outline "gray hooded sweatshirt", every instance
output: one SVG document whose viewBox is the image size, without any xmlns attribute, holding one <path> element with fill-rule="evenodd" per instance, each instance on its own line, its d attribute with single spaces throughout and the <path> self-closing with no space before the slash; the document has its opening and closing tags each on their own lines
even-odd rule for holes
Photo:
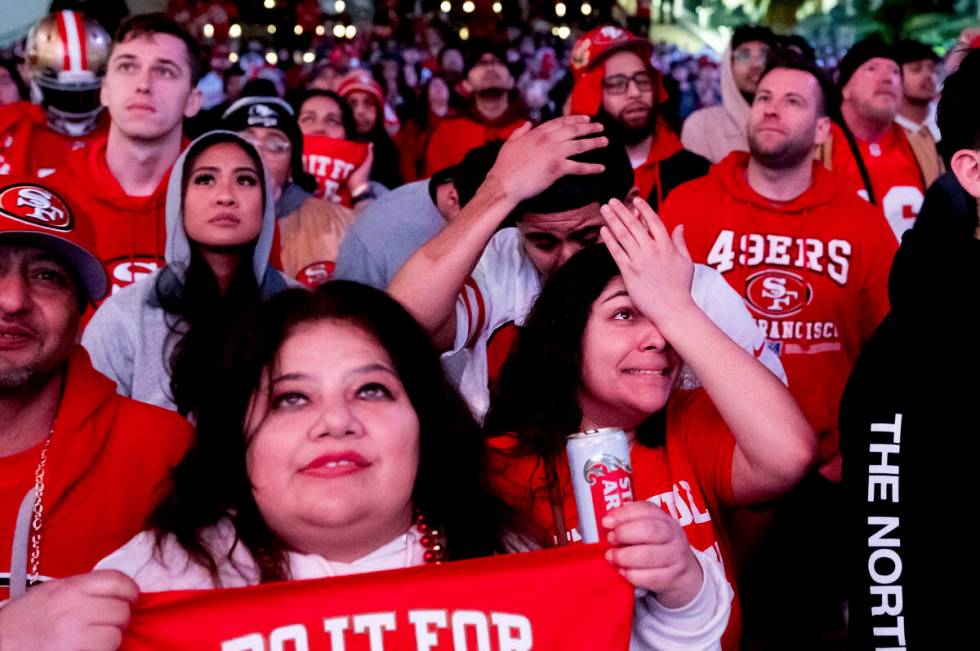
<svg viewBox="0 0 980 651">
<path fill-rule="evenodd" d="M 170 388 L 170 357 L 179 337 L 171 330 L 175 323 L 179 333 L 180 324 L 177 315 L 167 314 L 161 306 L 158 293 L 180 293 L 183 288 L 183 279 L 191 259 L 191 246 L 184 229 L 182 209 L 183 173 L 188 152 L 200 142 L 223 136 L 241 143 L 243 147 L 254 152 L 254 148 L 235 133 L 226 131 L 212 131 L 197 138 L 174 163 L 167 190 L 166 217 L 167 234 L 165 256 L 166 265 L 149 276 L 120 290 L 107 299 L 95 313 L 84 332 L 81 343 L 88 350 L 94 368 L 117 383 L 117 391 L 122 395 L 176 411 Z M 275 200 L 268 172 L 263 169 L 264 183 L 264 211 L 262 228 L 254 249 L 252 264 L 263 301 L 285 288 L 298 285 L 268 266 L 275 228 Z"/>
</svg>

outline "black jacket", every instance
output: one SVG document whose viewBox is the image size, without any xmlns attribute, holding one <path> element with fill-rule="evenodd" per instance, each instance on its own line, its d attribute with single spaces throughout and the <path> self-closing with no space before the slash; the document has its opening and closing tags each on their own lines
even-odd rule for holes
<svg viewBox="0 0 980 651">
<path fill-rule="evenodd" d="M 843 478 L 848 501 L 849 593 L 850 650 L 885 648 L 940 649 L 975 645 L 976 598 L 971 596 L 980 585 L 975 542 L 965 529 L 977 523 L 975 505 L 980 489 L 980 379 L 980 241 L 973 236 L 978 223 L 977 204 L 949 173 L 930 186 L 914 228 L 906 233 L 891 270 L 889 290 L 892 309 L 860 356 L 842 398 L 840 420 Z"/>
</svg>

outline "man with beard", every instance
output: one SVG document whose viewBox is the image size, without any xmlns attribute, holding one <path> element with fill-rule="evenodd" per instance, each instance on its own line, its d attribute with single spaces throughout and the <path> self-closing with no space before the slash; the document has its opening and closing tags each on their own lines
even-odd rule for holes
<svg viewBox="0 0 980 651">
<path fill-rule="evenodd" d="M 923 179 L 927 187 L 946 170 L 936 145 L 941 138 L 935 115 L 935 101 L 939 98 L 940 58 L 927 44 L 913 40 L 904 40 L 896 44 L 896 57 L 901 67 L 902 81 L 902 96 L 898 114 L 894 120 L 904 128 L 910 143 L 922 168 Z"/>
<path fill-rule="evenodd" d="M 0 608 L 0 645 L 4 649 L 116 649 L 138 586 L 117 571 L 85 574 L 100 559 L 140 531 L 167 488 L 170 472 L 186 451 L 193 430 L 176 414 L 117 395 L 114 383 L 93 369 L 87 352 L 78 344 L 81 316 L 88 305 L 104 296 L 109 285 L 101 262 L 95 254 L 93 228 L 51 179 L 5 177 L 0 185 L 0 422 Z"/>
<path fill-rule="evenodd" d="M 912 226 L 923 201 L 925 186 L 923 171 L 926 167 L 901 127 L 895 123 L 901 101 L 902 89 L 901 69 L 894 50 L 878 36 L 871 36 L 854 45 L 840 62 L 838 83 L 842 98 L 841 108 L 842 124 L 833 125 L 830 137 L 822 149 L 821 157 L 830 164 L 840 183 L 872 203 L 887 220 L 897 240 Z"/>
<path fill-rule="evenodd" d="M 814 147 L 826 141 L 831 127 L 826 111 L 826 88 L 818 68 L 799 58 L 774 61 L 760 80 L 747 123 L 749 153 L 733 152 L 702 178 L 675 189 L 663 208 L 663 219 L 669 229 L 681 223 L 692 259 L 715 268 L 740 295 L 786 370 L 790 389 L 820 438 L 819 473 L 814 473 L 785 500 L 764 543 L 751 581 L 746 580 L 746 635 L 773 643 L 760 648 L 808 648 L 805 643 L 819 638 L 814 626 L 842 627 L 838 598 L 841 593 L 834 542 L 840 532 L 837 410 L 845 383 L 862 348 L 888 310 L 887 275 L 897 245 L 881 216 L 813 158 Z M 786 566 L 794 567 L 794 580 L 787 585 L 784 574 Z M 746 518 L 739 518 L 740 533 L 745 531 Z"/>
<path fill-rule="evenodd" d="M 605 133 L 613 140 L 625 144 L 634 173 L 634 181 L 639 193 L 656 210 L 671 190 L 682 183 L 706 174 L 710 163 L 703 158 L 684 150 L 678 137 L 668 126 L 658 110 L 667 97 L 660 74 L 650 64 L 652 46 L 650 42 L 616 26 L 609 25 L 596 28 L 579 39 L 572 50 L 571 67 L 575 80 L 571 100 L 571 112 L 593 116 L 605 126 Z"/>
<path fill-rule="evenodd" d="M 454 358 L 452 365 L 446 364 L 475 415 L 482 418 L 489 404 L 489 385 L 508 354 L 518 328 L 522 326 L 545 281 L 581 249 L 599 242 L 599 230 L 605 222 L 599 207 L 613 199 L 631 204 L 634 198 L 633 175 L 624 146 L 601 136 L 603 126 L 579 114 L 550 120 L 531 130 L 529 123 L 519 128 L 495 153 L 493 143 L 484 147 L 494 160 L 479 178 L 456 179 L 472 188 L 473 195 L 441 231 L 409 257 L 388 286 L 389 293 L 407 307 L 431 335 L 438 348 Z M 713 269 L 696 264 L 691 292 L 698 305 L 729 337 L 784 381 L 783 369 L 737 293 Z"/>
<path fill-rule="evenodd" d="M 463 85 L 472 98 L 468 109 L 455 117 L 444 120 L 435 130 L 430 140 L 425 157 L 425 175 L 430 176 L 436 172 L 459 163 L 469 150 L 494 140 L 505 139 L 527 119 L 525 107 L 514 95 L 515 80 L 506 65 L 506 57 L 500 49 L 488 42 L 477 42 L 472 47 Z"/>
<path fill-rule="evenodd" d="M 685 148 L 716 163 L 733 151 L 748 151 L 746 125 L 753 97 L 770 52 L 776 45 L 776 36 L 766 27 L 744 25 L 735 29 L 729 48 L 723 54 L 721 60 L 721 84 L 722 104 L 697 110 L 687 118 L 682 129 L 681 140 Z"/>
</svg>

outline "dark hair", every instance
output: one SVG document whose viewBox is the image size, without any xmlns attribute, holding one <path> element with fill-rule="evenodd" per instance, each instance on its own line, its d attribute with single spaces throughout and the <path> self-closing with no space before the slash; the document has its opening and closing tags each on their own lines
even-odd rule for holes
<svg viewBox="0 0 980 651">
<path fill-rule="evenodd" d="M 776 35 L 768 27 L 745 24 L 735 28 L 732 35 L 730 47 L 732 52 L 744 43 L 755 41 L 761 42 L 767 44 L 771 47 L 775 47 L 777 43 Z"/>
<path fill-rule="evenodd" d="M 952 155 L 957 151 L 965 149 L 974 150 L 980 149 L 980 98 L 976 91 L 980 83 L 980 50 L 973 48 L 962 61 L 958 69 L 946 78 L 937 111 L 937 123 L 942 136 L 941 145 L 948 164 Z"/>
<path fill-rule="evenodd" d="M 264 78 L 254 78 L 248 80 L 243 86 L 240 93 L 240 97 L 279 97 L 279 93 L 275 83 L 268 79 Z"/>
<path fill-rule="evenodd" d="M 563 176 L 541 193 L 520 203 L 511 215 L 515 221 L 519 221 L 526 213 L 555 213 L 584 207 L 592 203 L 603 204 L 614 198 L 624 200 L 634 184 L 634 173 L 625 146 L 615 138 L 609 138 L 609 145 L 571 157 L 574 161 L 603 164 L 605 168 L 603 172 L 595 174 Z"/>
<path fill-rule="evenodd" d="M 341 119 L 345 135 L 345 139 L 353 139 L 356 133 L 356 126 L 352 110 L 349 105 L 340 95 L 333 91 L 318 89 L 309 89 L 300 94 L 292 103 L 298 121 L 303 104 L 308 100 L 315 97 L 325 97 L 335 102 L 341 110 Z"/>
<path fill-rule="evenodd" d="M 537 298 L 493 389 L 490 408 L 485 421 L 485 432 L 490 436 L 512 433 L 517 437 L 512 455 L 537 457 L 543 465 L 551 504 L 561 504 L 560 490 L 557 482 L 556 464 L 562 463 L 566 437 L 580 429 L 583 413 L 576 399 L 583 368 L 582 339 L 595 301 L 612 280 L 622 274 L 604 245 L 598 244 L 586 248 L 576 254 L 550 278 Z M 665 439 L 665 409 L 648 417 L 637 429 L 637 442 L 650 447 L 662 445 Z"/>
<path fill-rule="evenodd" d="M 507 66 L 506 48 L 502 45 L 487 39 L 471 40 L 464 54 L 464 76 L 468 75 L 472 68 L 476 66 L 482 57 L 487 54 L 493 55 L 502 65 Z M 441 62 L 441 52 L 440 54 L 440 64 Z"/>
<path fill-rule="evenodd" d="M 7 70 L 13 83 L 14 83 L 17 89 L 20 100 L 27 100 L 29 97 L 27 87 L 17 67 L 17 63 L 13 60 L 9 59 L 0 59 L 0 67 Z"/>
<path fill-rule="evenodd" d="M 208 403 L 199 410 L 196 437 L 189 452 L 175 470 L 173 487 L 152 518 L 159 550 L 166 534 L 173 534 L 194 562 L 208 570 L 217 583 L 217 560 L 204 541 L 205 530 L 229 516 L 238 535 L 235 544 L 242 543 L 259 565 L 262 582 L 288 578 L 287 547 L 263 521 L 255 502 L 245 464 L 249 443 L 244 432 L 251 398 L 258 389 L 263 372 L 272 366 L 284 342 L 301 324 L 332 320 L 355 325 L 372 335 L 389 354 L 420 422 L 419 467 L 413 492 L 414 505 L 430 525 L 444 531 L 447 539 L 446 558 L 453 561 L 505 552 L 503 538 L 510 523 L 510 511 L 488 488 L 483 439 L 466 405 L 446 379 L 436 351 L 428 335 L 398 303 L 382 291 L 348 281 L 331 281 L 311 292 L 296 289 L 282 292 L 268 301 L 226 349 L 224 374 Z M 343 342 L 323 342 L 327 345 L 343 346 Z"/>
<path fill-rule="evenodd" d="M 243 248 L 241 260 L 225 292 L 221 292 L 213 271 L 201 254 L 197 244 L 190 240 L 191 259 L 179 284 L 175 285 L 175 273 L 160 273 L 156 279 L 155 298 L 167 315 L 168 340 L 174 342 L 167 363 L 171 373 L 170 392 L 179 412 L 184 415 L 195 413 L 211 394 L 214 380 L 220 372 L 220 354 L 231 333 L 237 329 L 242 318 L 256 309 L 260 302 L 259 281 L 255 278 L 253 266 L 254 243 Z M 181 199 L 183 203 L 193 164 L 202 153 L 216 144 L 229 143 L 238 145 L 249 156 L 259 173 L 260 179 L 264 179 L 264 169 L 260 156 L 254 147 L 230 134 L 216 133 L 211 137 L 198 139 L 192 146 L 184 160 Z M 273 198 L 263 195 L 263 204 Z M 264 181 L 260 181 L 264 192 Z"/>
<path fill-rule="evenodd" d="M 164 13 L 154 12 L 128 17 L 121 22 L 115 34 L 113 41 L 113 48 L 117 44 L 144 37 L 152 38 L 153 34 L 166 34 L 176 37 L 184 43 L 190 72 L 190 84 L 193 89 L 201 77 L 201 51 L 198 42 L 174 20 Z"/>
<path fill-rule="evenodd" d="M 824 72 L 816 63 L 804 56 L 792 50 L 781 48 L 768 58 L 766 67 L 760 77 L 760 81 L 772 71 L 776 69 L 785 69 L 801 71 L 814 77 L 820 89 L 821 95 L 818 99 L 819 104 L 817 108 L 819 116 L 828 116 L 830 106 L 839 105 L 838 92 L 835 86 Z"/>
<path fill-rule="evenodd" d="M 485 180 L 488 173 L 493 166 L 503 144 L 502 140 L 495 140 L 470 150 L 463 159 L 456 167 L 456 171 L 453 183 L 456 190 L 460 207 L 465 206 L 475 195 L 478 189 Z"/>
<path fill-rule="evenodd" d="M 402 184 L 402 180 L 400 168 L 400 153 L 393 140 L 385 128 L 384 104 L 377 107 L 377 115 L 374 126 L 368 133 L 355 135 L 352 139 L 373 144 L 373 161 L 371 170 L 370 179 L 379 183 L 390 189 L 394 189 Z"/>
</svg>

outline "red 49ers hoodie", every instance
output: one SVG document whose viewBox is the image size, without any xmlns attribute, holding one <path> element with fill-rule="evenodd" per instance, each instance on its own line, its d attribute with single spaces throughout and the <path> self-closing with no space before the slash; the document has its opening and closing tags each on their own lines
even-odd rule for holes
<svg viewBox="0 0 980 651">
<path fill-rule="evenodd" d="M 127 194 L 109 169 L 106 160 L 107 139 L 102 139 L 70 155 L 64 168 L 57 172 L 59 179 L 79 190 L 71 195 L 81 211 L 87 214 L 93 225 L 96 236 L 96 255 L 104 262 L 109 277 L 111 294 L 141 278 L 145 277 L 163 265 L 166 239 L 165 215 L 166 193 L 169 174 L 165 175 L 154 193 L 148 196 L 132 196 Z"/>
<path fill-rule="evenodd" d="M 93 369 L 84 348 L 77 347 L 68 361 L 62 400 L 54 423 L 44 476 L 42 538 L 38 572 L 44 578 L 56 578 L 89 571 L 98 561 L 140 531 L 166 489 L 170 469 L 180 461 L 190 441 L 191 426 L 177 414 L 118 395 L 113 382 Z M 30 552 L 32 498 L 26 497 L 35 487 L 35 474 L 43 445 L 0 459 L 0 599 L 6 599 L 11 576 L 23 578 Z"/>
<path fill-rule="evenodd" d="M 742 297 L 786 370 L 791 391 L 820 437 L 820 461 L 825 462 L 836 456 L 838 445 L 837 411 L 845 383 L 861 349 L 889 309 L 886 280 L 898 244 L 881 213 L 835 181 L 835 177 L 815 162 L 812 186 L 792 201 L 776 202 L 757 194 L 747 182 L 748 153 L 734 152 L 710 169 L 708 176 L 684 184 L 671 193 L 661 212 L 668 229 L 682 223 L 693 260 L 716 268 Z"/>
</svg>

